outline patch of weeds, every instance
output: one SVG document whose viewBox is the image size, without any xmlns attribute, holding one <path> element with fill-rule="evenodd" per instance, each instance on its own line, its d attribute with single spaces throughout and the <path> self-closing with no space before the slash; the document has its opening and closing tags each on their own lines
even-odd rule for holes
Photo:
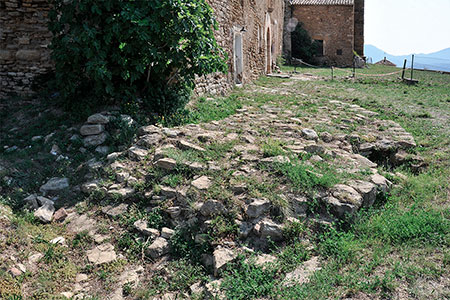
<svg viewBox="0 0 450 300">
<path fill-rule="evenodd" d="M 110 138 L 111 140 L 111 144 L 116 147 L 125 145 L 126 147 L 130 146 L 137 132 L 137 127 L 133 124 L 129 124 L 128 120 L 125 119 L 120 116 L 114 116 L 108 124 L 110 128 L 109 132 L 112 133 Z"/>
<path fill-rule="evenodd" d="M 217 242 L 222 239 L 235 239 L 238 233 L 239 226 L 234 222 L 234 216 L 224 216 L 220 215 L 215 217 L 212 221 L 208 229 L 208 234 L 212 241 Z"/>
<path fill-rule="evenodd" d="M 319 251 L 322 256 L 332 258 L 339 263 L 344 264 L 349 262 L 354 259 L 356 255 L 360 250 L 361 246 L 356 239 L 354 234 L 350 232 L 345 232 L 337 231 L 333 226 L 330 230 L 323 233 L 319 236 Z"/>
<path fill-rule="evenodd" d="M 278 262 L 281 268 L 285 272 L 289 272 L 295 269 L 299 265 L 303 262 L 308 260 L 310 257 L 310 253 L 306 249 L 306 247 L 299 241 L 297 241 L 285 247 L 282 251 L 278 256 Z"/>
<path fill-rule="evenodd" d="M 65 258 L 65 254 L 62 248 L 55 245 L 49 244 L 47 249 L 44 254 L 43 258 L 42 258 L 44 262 L 48 263 L 52 263 L 52 262 L 61 260 Z"/>
<path fill-rule="evenodd" d="M 291 241 L 293 242 L 297 241 L 303 236 L 307 233 L 307 228 L 304 223 L 300 222 L 289 222 L 283 229 L 283 235 L 287 241 Z"/>
<path fill-rule="evenodd" d="M 169 242 L 170 243 L 171 255 L 176 258 L 185 259 L 190 261 L 194 263 L 199 263 L 201 260 L 202 253 L 203 254 L 211 252 L 211 247 L 207 240 L 202 243 L 195 243 L 195 237 L 199 232 L 197 226 L 192 226 L 190 227 L 180 227 L 176 229 L 175 234 L 171 238 Z"/>
<path fill-rule="evenodd" d="M 440 211 L 429 210 L 413 207 L 407 210 L 401 210 L 394 206 L 388 207 L 383 210 L 372 214 L 362 222 L 357 225 L 357 229 L 363 233 L 374 238 L 393 245 L 414 244 L 420 243 L 426 245 L 443 245 L 449 242 L 450 226 L 450 221 Z"/>
<path fill-rule="evenodd" d="M 231 115 L 236 113 L 236 110 L 242 108 L 241 100 L 235 95 L 230 95 L 232 96 L 212 99 L 206 99 L 205 97 L 201 97 L 195 101 L 195 105 L 187 109 L 182 109 L 169 116 L 161 117 L 158 122 L 159 123 L 166 127 L 170 127 L 183 125 L 192 123 L 195 124 L 223 119 Z"/>
<path fill-rule="evenodd" d="M 136 221 L 141 220 L 147 221 L 147 225 L 151 228 L 154 228 L 159 230 L 165 225 L 165 221 L 163 217 L 161 209 L 158 207 L 154 208 L 151 210 L 146 210 L 145 207 L 140 207 L 136 204 L 132 204 L 129 208 L 127 213 L 120 215 L 119 220 L 120 225 L 126 227 L 130 230 L 135 230 L 133 225 Z"/>
<path fill-rule="evenodd" d="M 271 139 L 267 139 L 262 145 L 263 156 L 266 157 L 273 157 L 286 154 L 283 148 L 283 146 L 286 144 L 281 141 Z"/>
<path fill-rule="evenodd" d="M 215 161 L 219 160 L 223 158 L 227 152 L 230 152 L 236 143 L 235 141 L 231 141 L 229 142 L 214 142 L 206 146 L 206 151 L 204 154 L 204 158 L 207 160 L 211 161 Z"/>
<path fill-rule="evenodd" d="M 253 198 L 264 198 L 270 201 L 275 207 L 282 208 L 287 206 L 288 204 L 285 198 L 280 197 L 279 187 L 280 183 L 277 178 L 270 178 L 270 180 L 260 182 L 259 179 L 250 177 L 242 177 L 241 179 L 246 183 L 248 190 L 248 194 Z"/>
<path fill-rule="evenodd" d="M 175 188 L 181 184 L 183 182 L 184 178 L 181 174 L 169 174 L 163 178 L 162 183 L 165 185 L 167 185 L 173 188 Z"/>
<path fill-rule="evenodd" d="M 208 278 L 202 266 L 198 264 L 193 264 L 186 260 L 181 259 L 171 262 L 168 268 L 169 272 L 169 284 L 168 289 L 171 291 L 179 291 L 188 290 L 191 285 L 195 283 L 200 281 L 205 282 Z"/>
<path fill-rule="evenodd" d="M 118 238 L 117 243 L 118 247 L 132 258 L 137 260 L 143 258 L 144 248 L 146 245 L 145 241 L 139 235 L 130 233 L 131 232 L 125 232 Z"/>
<path fill-rule="evenodd" d="M 255 299 L 264 297 L 271 294 L 271 293 L 275 288 L 279 279 L 280 274 L 278 270 L 270 267 L 262 268 L 251 263 L 247 263 L 243 257 L 241 257 L 234 263 L 229 266 L 224 273 L 223 282 L 220 287 L 225 293 L 227 299 Z"/>
<path fill-rule="evenodd" d="M 284 175 L 291 183 L 296 190 L 306 192 L 310 192 L 313 190 L 321 187 L 326 188 L 330 188 L 336 184 L 340 182 L 340 181 L 331 169 L 330 167 L 324 167 L 320 169 L 321 174 L 315 173 L 318 171 L 312 167 L 305 164 L 295 159 L 292 163 L 280 163 L 274 164 L 274 169 L 278 172 Z"/>
<path fill-rule="evenodd" d="M 84 249 L 88 246 L 93 242 L 92 238 L 90 237 L 87 231 L 83 231 L 75 235 L 72 241 L 72 247 L 75 248 L 80 248 Z"/>
</svg>

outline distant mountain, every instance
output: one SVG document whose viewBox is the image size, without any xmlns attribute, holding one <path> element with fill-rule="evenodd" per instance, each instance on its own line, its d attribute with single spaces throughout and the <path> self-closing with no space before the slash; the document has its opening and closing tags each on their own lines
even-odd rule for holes
<svg viewBox="0 0 450 300">
<path fill-rule="evenodd" d="M 419 69 L 426 69 L 431 70 L 446 71 L 450 72 L 450 48 L 448 48 L 434 53 L 428 54 L 415 54 L 414 68 Z M 397 56 L 389 54 L 378 48 L 372 45 L 365 45 L 365 56 L 372 59 L 372 62 L 375 63 L 379 61 L 384 59 L 384 57 L 395 64 L 399 67 L 402 67 L 405 59 L 407 59 L 407 67 L 411 67 L 411 55 L 403 55 Z"/>
</svg>

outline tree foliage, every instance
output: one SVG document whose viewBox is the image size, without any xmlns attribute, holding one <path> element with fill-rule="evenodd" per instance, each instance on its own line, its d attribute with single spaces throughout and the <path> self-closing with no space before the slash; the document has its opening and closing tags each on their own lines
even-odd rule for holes
<svg viewBox="0 0 450 300">
<path fill-rule="evenodd" d="M 291 34 L 292 50 L 292 57 L 295 58 L 302 59 L 310 63 L 314 63 L 314 58 L 316 54 L 318 49 L 318 45 L 312 40 L 308 32 L 304 28 L 302 23 L 299 23 L 295 29 Z"/>
<path fill-rule="evenodd" d="M 54 36 L 51 47 L 56 70 L 55 81 L 56 87 L 65 103 L 72 107 L 84 99 L 98 104 L 121 103 L 138 103 L 153 112 L 161 114 L 168 114 L 183 106 L 188 100 L 194 84 L 195 76 L 220 71 L 226 72 L 225 53 L 218 45 L 213 34 L 217 27 L 211 7 L 203 0 L 149 0 L 143 1 L 121 0 L 51 0 L 53 8 L 49 15 L 49 27 Z"/>
</svg>

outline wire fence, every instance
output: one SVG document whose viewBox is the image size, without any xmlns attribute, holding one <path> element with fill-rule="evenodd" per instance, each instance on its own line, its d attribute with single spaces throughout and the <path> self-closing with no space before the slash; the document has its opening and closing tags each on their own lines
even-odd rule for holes
<svg viewBox="0 0 450 300">
<path fill-rule="evenodd" d="M 410 62 L 410 66 L 405 65 L 404 69 L 401 69 L 397 71 L 387 73 L 373 74 L 369 74 L 362 72 L 358 72 L 359 68 L 354 67 L 351 69 L 342 68 L 334 66 L 330 66 L 331 79 L 355 79 L 359 77 L 362 78 L 378 78 L 391 77 L 398 74 L 402 74 L 402 79 L 405 74 L 415 69 L 420 71 L 420 68 L 414 68 Z M 325 67 L 321 66 L 314 65 L 306 62 L 300 59 L 295 58 L 295 66 L 294 72 L 296 73 L 298 67 L 303 66 L 309 67 L 317 70 L 317 72 L 312 72 L 308 69 L 308 73 L 314 73 L 311 75 L 320 75 L 324 76 Z M 417 62 L 417 56 L 414 65 L 419 67 L 424 66 L 433 66 L 421 63 L 423 57 L 418 56 L 419 60 Z M 438 59 L 441 61 L 448 61 L 450 64 L 450 59 Z M 338 70 L 341 74 L 336 74 Z"/>
</svg>

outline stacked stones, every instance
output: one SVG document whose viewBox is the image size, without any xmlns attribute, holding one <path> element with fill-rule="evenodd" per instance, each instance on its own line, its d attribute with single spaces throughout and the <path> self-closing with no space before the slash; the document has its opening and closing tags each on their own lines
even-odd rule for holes
<svg viewBox="0 0 450 300">
<path fill-rule="evenodd" d="M 109 123 L 110 119 L 109 116 L 104 115 L 99 113 L 100 114 L 95 114 L 91 116 L 87 119 L 87 123 L 83 125 L 80 129 L 80 135 L 84 136 L 83 143 L 85 147 L 97 147 L 96 151 L 101 153 L 108 152 L 108 146 L 101 146 L 107 139 L 108 135 L 105 129 L 105 125 Z"/>
<path fill-rule="evenodd" d="M 50 59 L 50 50 L 46 48 L 51 39 L 51 34 L 48 30 L 47 25 L 47 16 L 50 7 L 48 1 L 36 0 L 7 0 L 0 3 L 0 98 L 6 97 L 8 93 L 12 93 L 27 94 L 31 93 L 31 80 L 37 75 L 46 73 L 52 67 L 52 63 Z"/>
<path fill-rule="evenodd" d="M 40 187 L 40 191 L 43 196 L 33 194 L 24 199 L 24 201 L 30 209 L 34 210 L 34 216 L 42 222 L 44 223 L 48 223 L 52 221 L 59 221 L 64 220 L 67 214 L 64 208 L 62 208 L 55 212 L 55 202 L 58 198 L 56 195 L 60 192 L 69 189 L 69 180 L 66 178 L 55 178 L 50 179 L 49 181 Z"/>
</svg>

